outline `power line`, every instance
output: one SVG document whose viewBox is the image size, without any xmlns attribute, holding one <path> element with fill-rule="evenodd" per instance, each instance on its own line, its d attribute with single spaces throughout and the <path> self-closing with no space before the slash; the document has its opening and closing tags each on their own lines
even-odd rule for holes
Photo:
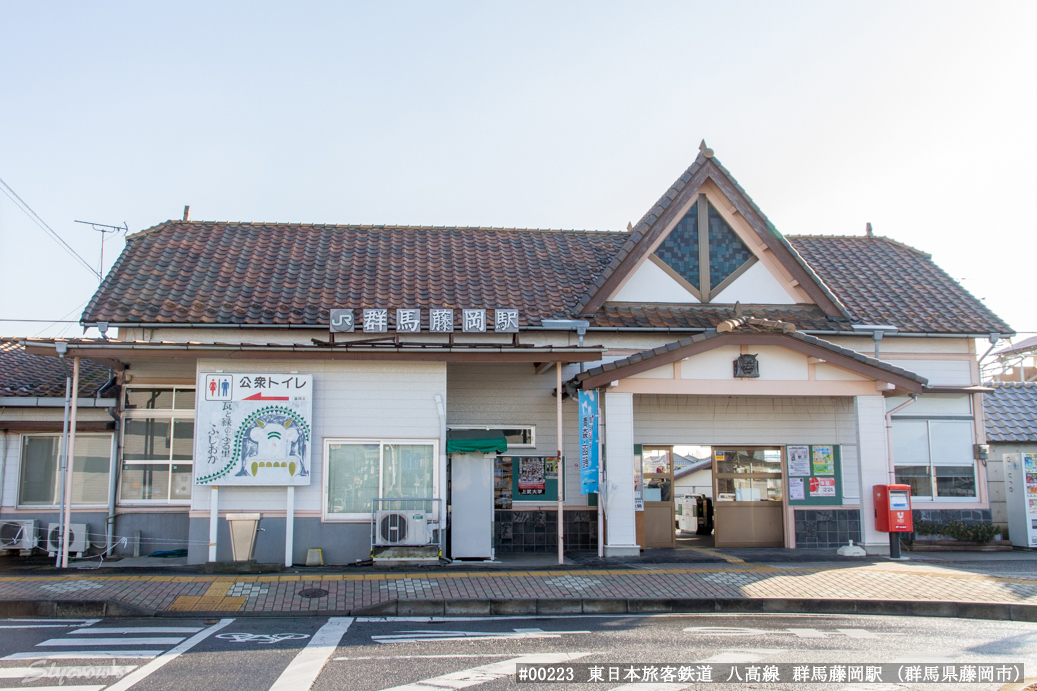
<svg viewBox="0 0 1037 691">
<path fill-rule="evenodd" d="M 0 179 L 0 190 L 9 198 L 35 223 L 48 234 L 68 253 L 80 262 L 79 263 L 99 279 L 101 278 L 100 273 L 96 270 L 80 255 L 67 243 L 26 203 L 20 197 L 3 179 Z"/>
</svg>

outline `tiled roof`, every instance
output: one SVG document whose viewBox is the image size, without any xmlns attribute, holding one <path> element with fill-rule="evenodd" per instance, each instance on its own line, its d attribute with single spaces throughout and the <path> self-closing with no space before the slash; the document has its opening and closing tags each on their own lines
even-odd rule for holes
<svg viewBox="0 0 1037 691">
<path fill-rule="evenodd" d="M 170 221 L 128 238 L 127 247 L 83 313 L 84 322 L 310 325 L 327 324 L 330 307 L 390 308 L 390 323 L 394 322 L 396 307 L 453 307 L 518 308 L 522 325 L 538 324 L 541 318 L 564 317 L 626 239 L 626 233 L 425 227 L 308 225 Z"/>
<path fill-rule="evenodd" d="M 632 328 L 711 329 L 721 322 L 736 317 L 734 305 L 649 305 L 607 304 L 590 319 L 592 326 Z M 743 310 L 746 316 L 785 321 L 793 324 L 800 330 L 853 332 L 851 325 L 844 321 L 831 320 L 817 307 L 805 305 L 801 306 L 762 307 L 747 307 Z"/>
<path fill-rule="evenodd" d="M 327 324 L 330 307 L 389 308 L 391 324 L 397 307 L 518 308 L 522 326 L 537 326 L 542 318 L 566 318 L 578 313 L 578 305 L 614 259 L 627 250 L 634 234 L 619 232 L 382 226 L 353 226 L 169 221 L 129 237 L 128 245 L 82 315 L 84 323 L 267 325 L 319 326 Z M 904 333 L 1013 333 L 1007 325 L 933 263 L 928 255 L 882 237 L 801 236 L 786 238 L 857 322 L 895 325 Z M 632 305 L 607 303 L 589 318 L 593 327 L 707 329 L 734 315 L 729 305 Z M 821 309 L 810 305 L 751 309 L 758 316 L 792 322 L 800 331 L 852 331 L 849 322 L 828 318 Z"/>
<path fill-rule="evenodd" d="M 1013 344 L 1005 346 L 992 352 L 992 356 L 1009 356 L 1017 354 L 1026 353 L 1037 349 L 1037 336 L 1033 336 L 1021 340 Z"/>
<path fill-rule="evenodd" d="M 14 342 L 2 342 L 0 346 L 0 397 L 64 397 L 66 375 L 59 358 L 27 354 L 22 346 Z M 111 373 L 108 368 L 88 360 L 80 359 L 80 397 L 94 397 L 103 389 L 110 379 Z M 69 374 L 73 370 L 70 358 L 67 363 Z"/>
<path fill-rule="evenodd" d="M 637 364 L 682 348 L 724 335 L 719 333 L 714 328 L 700 334 L 637 353 L 622 359 L 609 362 L 576 375 L 571 381 L 578 382 L 623 368 L 629 365 Z M 807 334 L 794 332 L 781 334 L 782 336 L 816 346 L 859 362 L 913 381 L 925 386 L 929 383 L 926 378 L 907 370 Z M 741 326 L 739 332 L 768 333 L 775 333 L 770 329 Z"/>
<path fill-rule="evenodd" d="M 995 391 L 983 395 L 986 436 L 988 442 L 999 443 L 1025 442 L 1037 443 L 1037 382 L 996 382 L 991 384 Z"/>
<path fill-rule="evenodd" d="M 887 238 L 859 236 L 788 236 L 788 240 L 848 309 L 854 320 L 869 324 L 890 324 L 907 333 L 959 333 L 986 334 L 997 332 L 1005 335 L 1013 333 L 1012 329 L 933 262 L 930 255 Z"/>
</svg>

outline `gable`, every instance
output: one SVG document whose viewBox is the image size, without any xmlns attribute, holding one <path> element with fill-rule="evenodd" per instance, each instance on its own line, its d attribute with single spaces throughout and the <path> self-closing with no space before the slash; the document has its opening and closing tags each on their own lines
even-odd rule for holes
<svg viewBox="0 0 1037 691">
<path fill-rule="evenodd" d="M 730 210 L 731 204 L 718 189 L 707 181 L 690 200 L 668 229 L 650 246 L 640 262 L 610 297 L 609 302 L 640 303 L 695 303 L 773 305 L 814 304 L 806 292 L 801 290 L 748 225 Z"/>
<path fill-rule="evenodd" d="M 759 304 L 794 304 L 814 305 L 827 316 L 841 321 L 850 317 L 845 307 L 782 235 L 776 230 L 746 193 L 713 156 L 703 141 L 700 154 L 694 162 L 630 231 L 627 240 L 617 254 L 575 305 L 574 313 L 593 318 L 609 301 L 615 301 L 621 289 L 639 267 L 652 256 L 704 193 L 708 202 L 739 239 L 768 270 L 787 295 L 757 295 L 759 287 L 752 294 L 753 302 Z M 702 269 L 703 258 L 709 251 L 709 234 L 697 232 L 710 226 L 709 206 L 696 208 L 696 237 L 699 247 L 699 286 L 688 278 L 692 263 L 689 257 L 682 266 L 686 287 L 704 303 L 711 302 L 737 279 L 738 271 L 731 263 L 747 269 L 749 261 L 739 262 L 741 249 L 736 244 L 724 241 L 724 232 L 716 235 L 713 248 L 719 261 L 713 273 Z M 682 244 L 684 254 L 694 250 L 688 221 L 680 229 L 687 236 Z M 718 286 L 704 284 L 714 279 L 719 281 Z"/>
</svg>

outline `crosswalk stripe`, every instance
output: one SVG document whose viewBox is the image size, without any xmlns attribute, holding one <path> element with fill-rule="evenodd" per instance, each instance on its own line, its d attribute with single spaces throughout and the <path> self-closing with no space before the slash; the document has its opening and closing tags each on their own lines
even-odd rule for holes
<svg viewBox="0 0 1037 691">
<path fill-rule="evenodd" d="M 145 645 L 174 645 L 184 641 L 184 637 L 138 637 L 132 638 L 62 639 L 49 639 L 37 644 L 37 647 L 78 646 Z"/>
<path fill-rule="evenodd" d="M 31 691 L 100 691 L 105 688 L 105 684 L 99 685 L 71 685 L 49 686 L 41 686 L 25 687 L 33 689 Z"/>
<path fill-rule="evenodd" d="M 47 660 L 80 659 L 153 658 L 161 654 L 163 650 L 88 650 L 84 651 L 60 651 L 46 652 L 42 651 L 36 652 L 16 653 L 0 658 L 5 661 L 16 660 Z"/>
<path fill-rule="evenodd" d="M 354 620 L 350 617 L 331 617 L 313 636 L 305 647 L 297 654 L 270 688 L 270 691 L 307 691 L 312 685 Z"/>
<path fill-rule="evenodd" d="M 572 661 L 593 654 L 589 652 L 574 652 L 572 653 L 557 653 L 524 655 L 507 660 L 442 675 L 410 684 L 394 687 L 383 691 L 442 691 L 446 689 L 461 689 L 515 675 L 518 664 L 551 664 Z M 643 687 L 637 685 L 638 690 Z M 659 691 L 671 691 L 668 689 Z"/>
<path fill-rule="evenodd" d="M 113 627 L 93 627 L 89 628 L 82 628 L 68 632 L 68 635 L 109 634 L 135 634 L 139 633 L 170 634 L 189 634 L 201 631 L 203 627 L 121 627 L 117 628 Z"/>
<path fill-rule="evenodd" d="M 207 628 L 162 654 L 145 665 L 136 670 L 109 687 L 106 691 L 126 691 L 145 678 L 210 636 L 233 622 L 234 618 L 226 618 Z"/>
</svg>

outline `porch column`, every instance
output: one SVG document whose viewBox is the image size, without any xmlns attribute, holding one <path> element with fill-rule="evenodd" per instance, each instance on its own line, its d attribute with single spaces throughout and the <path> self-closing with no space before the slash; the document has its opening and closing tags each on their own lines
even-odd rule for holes
<svg viewBox="0 0 1037 691">
<path fill-rule="evenodd" d="M 860 505 L 863 546 L 868 554 L 889 554 L 889 539 L 887 534 L 876 530 L 873 485 L 889 483 L 885 420 L 886 402 L 884 396 L 855 396 L 855 410 L 858 451 L 859 455 L 858 468 L 860 483 Z"/>
<path fill-rule="evenodd" d="M 636 543 L 634 501 L 634 447 L 633 424 L 633 393 L 604 393 L 606 491 L 604 495 L 607 530 L 607 539 L 605 547 L 605 556 L 639 556 L 640 550 Z"/>
</svg>

